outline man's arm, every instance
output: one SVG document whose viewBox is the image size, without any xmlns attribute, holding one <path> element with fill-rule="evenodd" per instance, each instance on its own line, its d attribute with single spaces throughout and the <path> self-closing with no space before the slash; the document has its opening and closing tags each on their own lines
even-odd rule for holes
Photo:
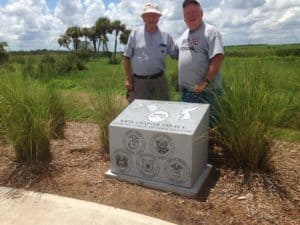
<svg viewBox="0 0 300 225">
<path fill-rule="evenodd" d="M 217 54 L 211 59 L 211 63 L 210 64 L 207 72 L 204 79 L 199 83 L 196 85 L 194 90 L 196 93 L 200 93 L 202 91 L 208 86 L 209 82 L 213 81 L 217 73 L 220 69 L 223 61 L 224 59 L 224 55 L 222 54 Z"/>
<path fill-rule="evenodd" d="M 131 69 L 131 65 L 130 58 L 126 56 L 124 56 L 124 70 L 126 75 L 125 88 L 129 91 L 131 91 L 133 88 L 133 81 Z"/>
</svg>

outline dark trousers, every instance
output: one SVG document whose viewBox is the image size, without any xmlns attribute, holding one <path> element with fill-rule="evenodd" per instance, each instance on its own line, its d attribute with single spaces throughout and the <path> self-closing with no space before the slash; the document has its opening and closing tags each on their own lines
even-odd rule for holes
<svg viewBox="0 0 300 225">
<path fill-rule="evenodd" d="M 181 101 L 186 102 L 195 103 L 199 103 L 210 104 L 210 110 L 209 127 L 213 129 L 216 125 L 218 121 L 218 112 L 217 110 L 218 98 L 221 94 L 221 89 L 208 90 L 208 89 L 205 90 L 200 93 L 196 93 L 188 90 L 184 88 L 182 88 L 181 93 Z"/>
<path fill-rule="evenodd" d="M 134 77 L 133 78 L 134 85 L 133 90 L 128 92 L 127 95 L 127 99 L 130 104 L 134 99 L 138 99 L 159 100 L 167 100 L 169 99 L 168 90 L 168 86 L 166 77 L 163 75 L 159 77 L 154 79 L 142 79 Z"/>
</svg>

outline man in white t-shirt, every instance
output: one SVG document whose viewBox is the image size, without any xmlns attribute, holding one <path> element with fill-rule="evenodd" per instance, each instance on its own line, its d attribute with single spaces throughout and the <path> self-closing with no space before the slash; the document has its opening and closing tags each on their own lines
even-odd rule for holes
<svg viewBox="0 0 300 225">
<path fill-rule="evenodd" d="M 179 86 L 181 93 L 181 100 L 185 102 L 206 103 L 211 104 L 210 127 L 214 127 L 217 119 L 216 104 L 216 97 L 220 94 L 221 80 L 220 68 L 224 57 L 224 51 L 221 34 L 212 26 L 203 22 L 203 11 L 200 4 L 197 0 L 185 0 L 183 3 L 183 8 L 184 20 L 188 28 L 181 36 L 178 40 L 179 56 L 178 68 L 179 76 Z"/>
<path fill-rule="evenodd" d="M 157 25 L 162 14 L 159 9 L 158 5 L 155 3 L 145 3 L 141 16 L 144 22 L 144 26 L 139 27 L 131 32 L 124 53 L 124 70 L 126 74 L 125 88 L 127 89 L 128 93 L 127 99 L 130 102 L 137 98 L 140 99 L 149 99 L 168 100 L 168 95 L 167 80 L 164 74 L 166 68 L 165 59 L 167 54 L 177 58 L 178 50 L 171 36 L 167 33 L 160 30 Z"/>
</svg>

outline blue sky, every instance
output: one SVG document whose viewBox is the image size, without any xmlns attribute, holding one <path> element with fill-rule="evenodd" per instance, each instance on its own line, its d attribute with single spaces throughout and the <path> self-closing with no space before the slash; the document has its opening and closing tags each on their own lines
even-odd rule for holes
<svg viewBox="0 0 300 225">
<path fill-rule="evenodd" d="M 67 28 L 75 25 L 88 27 L 92 26 L 99 17 L 107 17 L 111 20 L 120 20 L 130 29 L 134 29 L 137 25 L 142 25 L 142 21 L 140 15 L 144 3 L 152 0 L 45 0 L 0 0 L 0 41 L 6 41 L 12 50 L 54 49 L 61 49 L 56 42 L 59 36 L 64 33 Z M 207 0 L 200 0 L 204 11 L 204 21 L 213 25 L 219 30 L 223 37 L 224 45 L 257 44 L 273 44 L 300 43 L 300 0 Z M 179 35 L 187 28 L 182 18 L 182 10 L 181 5 L 183 0 L 163 0 L 157 1 L 162 9 L 163 15 L 160 19 L 159 27 L 164 30 L 170 33 L 176 41 Z"/>
<path fill-rule="evenodd" d="M 46 2 L 48 6 L 50 9 L 51 10 L 53 11 L 55 8 L 57 1 L 58 0 L 46 0 Z"/>
</svg>

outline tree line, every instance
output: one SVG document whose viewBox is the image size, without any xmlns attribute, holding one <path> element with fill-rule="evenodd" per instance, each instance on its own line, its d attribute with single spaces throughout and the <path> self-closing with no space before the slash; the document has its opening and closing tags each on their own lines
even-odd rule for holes
<svg viewBox="0 0 300 225">
<path fill-rule="evenodd" d="M 116 56 L 118 37 L 121 44 L 126 44 L 131 30 L 126 29 L 126 26 L 119 20 L 110 21 L 107 17 L 101 17 L 96 20 L 95 24 L 91 27 L 86 27 L 72 26 L 67 29 L 64 34 L 60 35 L 57 41 L 59 45 L 66 48 L 70 51 L 75 50 L 73 51 L 82 50 L 91 50 L 95 52 L 95 53 L 99 53 L 102 45 L 102 52 L 108 52 L 108 45 L 107 47 L 108 39 L 108 34 L 112 34 L 114 32 L 115 36 L 114 53 L 114 57 Z M 84 41 L 80 40 L 81 37 L 83 37 Z"/>
</svg>

